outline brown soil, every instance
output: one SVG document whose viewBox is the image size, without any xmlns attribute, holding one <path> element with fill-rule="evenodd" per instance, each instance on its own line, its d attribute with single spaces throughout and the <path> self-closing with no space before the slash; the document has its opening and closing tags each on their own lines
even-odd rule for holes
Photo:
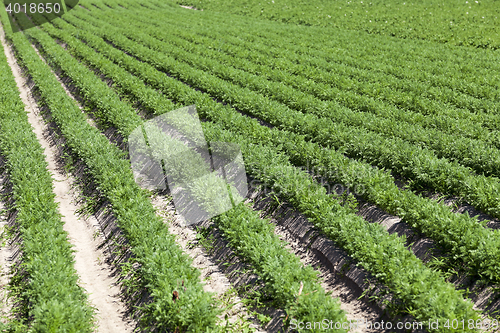
<svg viewBox="0 0 500 333">
<path fill-rule="evenodd" d="M 156 195 L 152 199 L 152 204 L 157 210 L 157 214 L 163 218 L 164 222 L 168 225 L 170 233 L 176 235 L 176 242 L 182 249 L 186 253 L 193 259 L 193 266 L 201 271 L 201 277 L 204 284 L 204 290 L 208 292 L 213 292 L 221 298 L 228 294 L 232 287 L 231 283 L 221 270 L 213 258 L 207 255 L 201 246 L 196 244 L 197 242 L 196 231 L 191 228 L 183 226 L 179 216 L 175 214 L 175 209 L 170 200 L 163 196 Z M 228 321 L 233 324 L 240 322 L 240 323 L 249 322 L 251 327 L 259 333 L 264 332 L 257 323 L 254 317 L 249 315 L 248 311 L 237 295 L 231 294 L 228 299 L 224 299 L 226 304 L 232 304 L 229 310 L 222 314 L 221 319 L 226 313 L 228 316 Z"/>
<path fill-rule="evenodd" d="M 4 210 L 6 208 L 3 200 L 0 200 L 0 232 L 1 236 L 0 257 L 0 320 L 6 324 L 6 318 L 10 317 L 11 302 L 8 298 L 8 293 L 7 286 L 11 278 L 10 269 L 12 265 L 16 251 L 16 247 L 12 243 L 11 239 L 7 240 L 6 230 L 9 226 L 9 222 L 8 217 Z M 6 179 L 5 174 L 0 174 L 0 195 L 6 194 L 4 186 Z"/>
</svg>

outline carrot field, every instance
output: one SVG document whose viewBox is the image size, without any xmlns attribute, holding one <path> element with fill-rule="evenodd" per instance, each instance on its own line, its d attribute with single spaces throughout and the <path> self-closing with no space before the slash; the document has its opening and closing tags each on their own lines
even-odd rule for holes
<svg viewBox="0 0 500 333">
<path fill-rule="evenodd" d="M 9 1 L 0 10 L 0 142 L 1 314 L 0 329 L 4 332 L 493 332 L 499 331 L 500 291 L 500 67 L 497 1 L 356 1 L 82 0 L 32 6 Z M 137 167 L 147 165 L 153 187 L 137 177 Z M 169 122 L 169 136 L 161 133 L 160 121 Z"/>
</svg>

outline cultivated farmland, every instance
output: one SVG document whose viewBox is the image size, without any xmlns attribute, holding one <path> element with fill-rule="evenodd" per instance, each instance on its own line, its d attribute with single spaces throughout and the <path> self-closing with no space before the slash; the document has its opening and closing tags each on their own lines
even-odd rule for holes
<svg viewBox="0 0 500 333">
<path fill-rule="evenodd" d="M 9 332 L 355 332 L 492 332 L 499 331 L 500 289 L 500 98 L 498 40 L 494 1 L 471 1 L 448 8 L 450 4 L 383 2 L 366 4 L 337 1 L 321 7 L 318 1 L 226 2 L 147 0 L 83 0 L 60 18 L 1 9 L 0 96 L 0 201 L 3 242 L 0 251 L 2 270 L 2 330 Z M 145 134 L 145 150 L 171 187 L 146 190 L 136 178 L 135 134 Z M 241 153 L 248 193 L 235 181 L 222 181 L 205 162 L 201 148 L 208 142 L 211 154 L 224 160 Z M 186 226 L 174 181 L 182 185 L 183 193 L 210 217 Z M 161 119 L 173 122 L 175 134 L 166 138 L 150 124 Z M 432 7 L 438 15 L 430 25 L 414 13 Z M 454 24 L 476 26 L 478 31 L 445 26 L 448 17 L 457 17 Z M 470 18 L 458 13 L 468 5 L 475 6 Z M 360 17 L 374 17 L 373 25 Z M 342 17 L 344 6 L 352 13 Z"/>
</svg>

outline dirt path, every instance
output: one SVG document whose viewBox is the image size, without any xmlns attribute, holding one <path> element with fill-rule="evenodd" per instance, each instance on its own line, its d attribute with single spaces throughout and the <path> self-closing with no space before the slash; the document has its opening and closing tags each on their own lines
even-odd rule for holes
<svg viewBox="0 0 500 333">
<path fill-rule="evenodd" d="M 3 210 L 5 209 L 4 201 L 0 200 L 0 234 L 2 235 L 0 239 L 1 246 L 0 247 L 0 319 L 4 322 L 10 315 L 10 310 L 12 305 L 8 299 L 8 293 L 6 288 L 10 280 L 10 266 L 11 268 L 14 252 L 14 248 L 6 238 L 5 230 L 8 226 L 8 222 L 6 214 Z M 4 194 L 4 190 L 3 185 L 5 181 L 4 175 L 0 174 L 0 194 Z"/>
<path fill-rule="evenodd" d="M 55 201 L 59 203 L 59 211 L 63 215 L 64 229 L 68 233 L 70 242 L 74 245 L 75 253 L 75 267 L 80 277 L 80 285 L 89 293 L 89 300 L 97 308 L 98 333 L 132 332 L 134 325 L 129 321 L 124 320 L 123 315 L 126 310 L 120 299 L 120 290 L 111 274 L 112 268 L 102 261 L 103 255 L 98 248 L 98 241 L 94 238 L 94 234 L 99 231 L 97 221 L 79 219 L 76 212 L 79 207 L 74 202 L 75 195 L 71 187 L 72 179 L 68 177 L 57 167 L 57 149 L 51 143 L 47 128 L 39 113 L 39 109 L 26 84 L 26 80 L 23 76 L 11 48 L 6 43 L 3 30 L 0 26 L 0 38 L 5 49 L 6 56 L 15 76 L 16 82 L 21 94 L 21 98 L 25 104 L 29 120 L 38 139 L 45 151 L 46 160 L 54 181 L 54 192 L 56 196 Z"/>
<path fill-rule="evenodd" d="M 315 235 L 312 227 L 306 218 L 292 207 L 283 204 L 278 207 L 274 206 L 272 199 L 254 188 L 247 197 L 247 202 L 252 204 L 253 208 L 262 211 L 265 217 L 269 219 L 276 226 L 275 234 L 287 243 L 286 248 L 292 253 L 296 255 L 305 266 L 313 266 L 319 273 L 320 283 L 324 290 L 331 293 L 331 297 L 340 299 L 340 308 L 346 312 L 346 319 L 352 324 L 350 333 L 388 333 L 388 330 L 376 330 L 368 328 L 362 323 L 373 322 L 380 322 L 387 319 L 382 315 L 383 311 L 377 304 L 368 302 L 362 295 L 368 285 L 364 282 L 365 272 L 346 260 L 347 256 L 329 240 L 319 235 Z"/>
<path fill-rule="evenodd" d="M 175 210 L 170 201 L 162 196 L 156 196 L 151 200 L 153 205 L 157 210 L 157 214 L 162 217 L 164 221 L 169 227 L 169 232 L 176 235 L 176 242 L 183 250 L 187 254 L 194 259 L 193 266 L 199 269 L 204 283 L 204 290 L 210 292 L 215 292 L 220 299 L 224 297 L 226 305 L 233 304 L 227 312 L 229 323 L 234 324 L 233 328 L 237 329 L 239 327 L 243 331 L 244 325 L 248 325 L 255 330 L 256 333 L 264 333 L 265 331 L 261 329 L 254 319 L 243 304 L 241 299 L 237 295 L 230 293 L 232 286 L 229 280 L 210 256 L 206 255 L 200 246 L 192 246 L 197 240 L 196 233 L 193 229 L 182 226 L 175 214 Z"/>
</svg>

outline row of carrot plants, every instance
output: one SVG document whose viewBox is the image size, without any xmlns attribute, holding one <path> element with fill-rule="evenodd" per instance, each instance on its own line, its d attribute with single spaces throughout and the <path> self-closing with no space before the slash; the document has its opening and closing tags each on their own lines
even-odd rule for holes
<svg viewBox="0 0 500 333">
<path fill-rule="evenodd" d="M 436 113 L 443 109 L 440 103 L 447 103 L 449 107 L 468 110 L 474 112 L 490 112 L 490 109 L 498 109 L 498 103 L 494 100 L 498 93 L 495 87 L 483 87 L 478 84 L 467 82 L 459 83 L 452 79 L 453 88 L 435 81 L 439 79 L 426 73 L 425 79 L 416 79 L 403 71 L 412 71 L 408 68 L 400 69 L 394 65 L 384 72 L 380 70 L 381 65 L 369 64 L 350 52 L 340 52 L 336 54 L 330 50 L 313 53 L 303 46 L 291 47 L 291 40 L 276 40 L 270 47 L 258 40 L 254 40 L 247 42 L 253 44 L 249 49 L 260 53 L 260 57 L 255 58 L 265 63 L 265 59 L 276 58 L 282 55 L 286 55 L 285 59 L 291 59 L 295 64 L 290 70 L 298 68 L 305 64 L 316 67 L 314 72 L 332 72 L 334 69 L 337 75 L 326 75 L 320 78 L 321 81 L 338 87 L 340 82 L 344 83 L 342 87 L 357 92 L 385 100 L 418 112 Z M 239 37 L 233 32 L 223 40 L 236 42 Z M 340 76 L 343 80 L 339 82 L 335 79 Z M 311 75 L 307 71 L 303 75 Z M 391 95 L 390 87 L 394 88 Z M 415 98 L 420 103 L 413 102 Z M 261 38 L 265 38 L 265 33 Z M 436 110 L 432 108 L 438 106 Z"/>
<path fill-rule="evenodd" d="M 162 28 L 167 22 L 150 19 L 148 31 L 156 38 L 180 45 L 187 51 L 207 56 L 220 62 L 229 63 L 234 67 L 274 82 L 280 82 L 299 90 L 299 95 L 306 93 L 322 100 L 334 101 L 336 108 L 347 107 L 354 110 L 373 113 L 386 119 L 392 119 L 423 127 L 437 133 L 436 129 L 449 134 L 460 135 L 484 141 L 489 144 L 500 147 L 500 135 L 495 126 L 500 120 L 496 114 L 477 114 L 444 106 L 439 102 L 423 96 L 427 93 L 423 87 L 417 92 L 418 98 L 414 96 L 401 96 L 401 103 L 391 98 L 396 94 L 400 94 L 398 90 L 405 80 L 391 79 L 374 74 L 375 85 L 339 74 L 342 69 L 337 67 L 328 71 L 321 70 L 316 67 L 296 64 L 293 59 L 285 62 L 290 53 L 283 50 L 274 57 L 265 56 L 259 57 L 260 50 L 251 50 L 252 43 L 242 44 L 240 39 L 235 37 L 231 38 L 222 33 L 216 33 L 214 27 L 201 26 L 196 28 L 196 32 L 190 32 L 188 27 L 181 27 L 175 22 L 168 26 L 170 34 L 165 35 L 151 29 L 151 22 Z M 390 99 L 381 102 L 380 85 L 391 92 Z M 133 14 L 136 23 L 144 20 L 142 10 Z M 231 39 L 235 41 L 231 46 L 217 41 Z M 418 101 L 418 111 L 413 111 L 417 107 L 410 105 Z M 186 41 L 173 38 L 175 34 Z M 432 115 L 425 109 L 432 109 Z M 484 128 L 481 124 L 486 124 L 488 128 Z"/>
<path fill-rule="evenodd" d="M 442 193 L 453 194 L 464 198 L 471 204 L 486 213 L 496 217 L 500 216 L 499 200 L 500 184 L 497 178 L 471 174 L 470 169 L 453 162 L 437 158 L 431 151 L 408 143 L 396 138 L 384 138 L 379 135 L 361 129 L 353 128 L 326 118 L 319 118 L 311 114 L 304 114 L 290 109 L 248 89 L 238 87 L 205 72 L 185 65 L 157 50 L 162 50 L 161 43 L 155 43 L 148 35 L 128 30 L 122 33 L 133 38 L 138 42 L 105 32 L 99 32 L 122 49 L 132 54 L 142 61 L 147 62 L 194 87 L 204 90 L 212 96 L 232 105 L 242 111 L 260 118 L 277 127 L 305 135 L 307 139 L 342 151 L 350 157 L 361 159 L 383 168 L 387 168 L 411 180 L 411 185 L 415 188 L 431 188 Z M 74 16 L 83 17 L 97 26 L 103 26 L 103 21 L 79 10 Z M 155 50 L 142 46 L 141 42 L 150 44 Z"/>
<path fill-rule="evenodd" d="M 205 54 L 211 51 L 208 47 L 194 47 L 192 43 L 180 41 L 170 34 L 164 35 L 165 28 L 171 31 L 176 28 L 169 25 L 162 25 L 157 29 L 151 28 L 150 23 L 138 24 L 135 15 L 129 15 L 118 12 L 108 14 L 108 17 L 118 18 L 123 16 L 134 22 L 134 26 L 138 29 L 147 29 L 149 35 L 165 40 L 161 45 L 161 51 L 177 60 L 188 64 L 192 67 L 212 73 L 221 79 L 252 90 L 288 106 L 291 109 L 306 113 L 311 112 L 319 116 L 329 118 L 336 122 L 341 122 L 347 125 L 364 128 L 387 137 L 399 137 L 406 141 L 423 146 L 434 152 L 438 158 L 443 157 L 474 169 L 478 173 L 490 176 L 500 176 L 500 151 L 480 141 L 443 133 L 435 129 L 425 129 L 413 123 L 409 123 L 396 121 L 387 116 L 395 113 L 398 109 L 386 107 L 381 103 L 373 102 L 373 105 L 383 114 L 379 115 L 354 111 L 344 107 L 335 102 L 321 100 L 301 91 L 285 85 L 281 82 L 274 82 L 267 80 L 255 70 L 255 66 L 251 65 L 250 72 L 257 72 L 253 74 L 246 70 L 240 70 L 233 67 L 233 57 L 224 59 L 217 55 L 212 58 L 206 58 Z M 149 48 L 157 46 L 148 43 Z M 265 73 L 270 73 L 273 69 L 268 69 Z M 280 73 L 279 77 L 286 76 Z M 500 145 L 496 140 L 492 141 Z"/>
<path fill-rule="evenodd" d="M 258 212 L 243 204 L 239 204 L 234 210 L 217 218 L 219 226 L 238 253 L 242 254 L 255 268 L 256 273 L 265 281 L 265 288 L 274 299 L 276 305 L 285 309 L 291 318 L 295 318 L 301 321 L 319 321 L 326 317 L 339 322 L 346 322 L 345 317 L 340 309 L 338 302 L 325 293 L 317 281 L 317 274 L 310 266 L 304 267 L 298 258 L 286 250 L 284 244 L 274 232 L 272 225 L 268 220 L 260 219 Z M 46 34 L 39 31 L 29 31 L 30 35 L 35 38 L 49 58 L 69 77 L 88 103 L 96 107 L 100 117 L 127 136 L 131 133 L 132 129 L 119 120 L 126 117 L 136 124 L 141 122 L 140 116 L 135 114 L 131 106 L 121 101 L 117 95 L 91 71 L 82 65 Z M 178 141 L 163 137 L 163 141 L 152 137 L 148 141 L 160 152 L 159 156 L 176 155 L 176 161 L 166 158 L 164 166 L 171 177 L 176 180 L 189 179 L 193 182 L 188 187 L 188 193 L 209 210 L 220 203 L 212 195 L 214 190 L 206 188 L 206 185 L 217 185 L 219 179 L 213 175 L 209 178 L 198 178 L 210 172 L 198 166 L 206 164 L 200 156 L 190 151 L 181 150 L 183 154 L 174 154 L 173 150 L 184 147 Z M 171 110 L 172 103 L 161 97 L 153 90 L 143 84 L 137 84 L 137 79 L 80 42 L 74 46 L 77 40 L 67 34 L 45 25 L 44 29 L 61 39 L 74 50 L 90 59 L 93 65 L 122 88 L 132 94 L 142 96 L 140 102 L 151 106 L 158 112 L 166 112 Z M 175 168 L 179 163 L 185 167 L 181 169 Z M 302 282 L 302 294 L 298 294 Z M 102 98 L 111 95 L 115 98 Z M 95 100 L 101 101 L 97 106 Z"/>
<path fill-rule="evenodd" d="M 447 43 L 449 48 L 460 45 L 464 48 L 483 48 L 492 53 L 500 47 L 498 24 L 497 18 L 500 13 L 495 3 L 488 1 L 476 2 L 437 3 L 431 0 L 424 0 L 414 3 L 395 1 L 378 3 L 374 2 L 356 2 L 348 1 L 344 2 L 326 3 L 322 1 L 289 1 L 282 3 L 262 2 L 249 0 L 243 3 L 238 1 L 223 2 L 196 0 L 178 0 L 174 3 L 200 8 L 205 11 L 254 17 L 263 20 L 285 22 L 290 25 L 320 26 L 327 31 L 344 29 L 355 30 L 368 34 L 394 36 L 393 39 L 402 39 L 408 41 L 412 39 L 419 39 L 426 40 L 428 44 Z"/>
<path fill-rule="evenodd" d="M 367 189 L 365 197 L 389 212 L 401 216 L 404 220 L 414 227 L 435 240 L 453 254 L 456 259 L 468 265 L 471 271 L 476 271 L 489 279 L 496 280 L 500 278 L 500 272 L 495 264 L 500 258 L 500 236 L 498 231 L 485 229 L 476 219 L 471 219 L 466 215 L 454 214 L 443 204 L 414 195 L 411 191 L 402 191 L 397 188 L 392 177 L 388 173 L 372 168 L 369 164 L 349 160 L 340 153 L 333 150 L 321 150 L 318 145 L 306 142 L 299 136 L 289 132 L 285 133 L 265 128 L 256 129 L 249 118 L 240 117 L 249 123 L 243 126 L 244 120 L 237 121 L 239 131 L 243 132 L 256 142 L 262 139 L 272 142 L 278 146 L 283 146 L 287 152 L 301 166 L 312 165 L 323 170 L 330 176 L 332 181 L 339 181 L 352 186 L 361 186 Z M 120 51 L 112 49 L 103 41 L 91 34 L 80 34 L 89 44 L 111 58 L 120 56 Z M 226 123 L 228 129 L 235 127 L 231 120 L 238 114 L 231 116 L 226 114 L 210 120 Z M 86 54 L 78 52 L 77 56 L 81 57 L 94 66 L 100 66 L 93 58 L 97 58 L 89 49 Z M 55 23 L 59 26 L 76 34 L 76 28 L 72 28 L 67 24 Z M 89 25 L 79 25 L 80 29 L 90 30 Z M 125 62 L 120 57 L 114 61 L 120 63 Z M 147 99 L 141 99 L 141 103 L 147 103 Z M 107 73 L 111 74 L 113 70 L 109 69 Z"/>
<path fill-rule="evenodd" d="M 51 110 L 51 119 L 56 123 L 65 139 L 67 147 L 76 155 L 83 160 L 105 198 L 111 203 L 113 213 L 118 224 L 124 232 L 134 258 L 128 263 L 136 263 L 138 267 L 134 271 L 134 278 L 140 278 L 138 285 L 132 286 L 135 297 L 142 297 L 141 290 L 147 290 L 151 296 L 151 300 L 140 307 L 144 327 L 151 329 L 176 329 L 184 331 L 204 331 L 215 328 L 218 311 L 211 293 L 204 292 L 200 277 L 200 272 L 191 265 L 192 260 L 178 247 L 173 236 L 155 212 L 146 193 L 136 185 L 130 167 L 130 162 L 124 158 L 124 154 L 88 123 L 86 118 L 75 103 L 66 93 L 50 69 L 40 58 L 27 39 L 21 34 L 14 34 L 12 40 L 20 61 L 31 77 L 41 98 L 41 102 Z M 25 16 L 17 16 L 19 22 L 23 23 Z M 26 30 L 31 34 L 36 34 L 37 29 Z M 178 298 L 173 298 L 173 291 L 178 291 Z M 184 288 L 180 287 L 183 281 Z"/>
<path fill-rule="evenodd" d="M 0 152 L 5 160 L 5 168 L 12 186 L 13 209 L 16 213 L 16 226 L 14 230 L 19 233 L 21 240 L 19 244 L 20 262 L 13 265 L 13 275 L 8 287 L 15 304 L 8 331 L 15 332 L 94 332 L 94 310 L 88 301 L 87 294 L 78 284 L 78 276 L 74 266 L 73 250 L 63 226 L 53 190 L 53 180 L 47 168 L 44 152 L 30 124 L 10 67 L 5 56 L 3 47 L 0 43 Z M 1 12 L 3 26 L 7 31 L 5 12 Z M 12 34 L 6 31 L 8 39 L 14 38 Z"/>
<path fill-rule="evenodd" d="M 403 67 L 416 70 L 406 74 L 418 77 L 428 74 L 442 79 L 446 79 L 446 72 L 463 81 L 475 81 L 482 85 L 486 85 L 495 88 L 498 81 L 490 72 L 500 68 L 495 62 L 495 53 L 476 49 L 458 48 L 452 48 L 434 43 L 411 41 L 398 41 L 392 38 L 368 36 L 364 33 L 346 30 L 286 25 L 286 29 L 282 29 L 285 25 L 272 23 L 239 16 L 233 16 L 226 13 L 204 12 L 198 12 L 194 15 L 199 19 L 208 19 L 219 22 L 223 25 L 228 25 L 228 17 L 233 21 L 245 24 L 254 31 L 247 39 L 263 37 L 268 36 L 273 39 L 283 40 L 293 47 L 298 45 L 302 46 L 305 55 L 318 50 L 324 51 L 341 50 L 346 55 L 352 54 L 357 59 L 360 54 L 374 66 L 378 64 L 389 70 L 399 70 Z M 158 0 L 152 0 L 142 6 L 157 10 L 164 9 L 171 11 L 171 6 Z M 184 14 L 189 15 L 186 10 L 179 8 L 175 15 L 180 16 Z M 468 66 L 471 60 L 479 65 L 474 68 Z M 365 45 L 370 42 L 369 47 L 360 49 L 360 45 Z M 460 84 L 460 80 L 451 80 L 456 84 Z M 478 75 L 485 75 L 484 79 L 476 77 Z M 453 62 L 444 60 L 453 59 Z M 401 66 L 393 68 L 396 64 Z M 252 29 L 258 26 L 257 30 Z M 423 77 L 421 81 L 426 81 Z"/>
<path fill-rule="evenodd" d="M 284 155 L 278 153 L 275 147 L 264 144 L 255 144 L 253 139 L 224 130 L 218 125 L 207 122 L 203 124 L 205 134 L 210 140 L 240 143 L 245 159 L 245 164 L 253 175 L 261 180 L 272 184 L 278 192 L 300 210 L 304 212 L 313 223 L 328 236 L 338 242 L 370 271 L 390 287 L 393 292 L 417 310 L 411 312 L 420 318 L 431 318 L 435 314 L 452 309 L 441 300 L 430 305 L 426 302 L 435 302 L 430 295 L 438 290 L 443 293 L 462 294 L 453 288 L 449 289 L 440 275 L 429 270 L 413 255 L 405 248 L 403 240 L 394 235 L 390 236 L 380 225 L 370 224 L 341 206 L 327 194 L 325 190 L 305 172 L 293 167 Z M 228 106 L 224 106 L 214 101 L 210 97 L 158 72 L 150 66 L 120 52 L 103 41 L 96 41 L 95 31 L 85 28 L 89 33 L 79 34 L 86 42 L 97 50 L 104 53 L 116 63 L 126 68 L 152 86 L 178 102 L 186 104 L 195 104 L 202 117 L 212 117 L 234 119 L 236 113 Z M 255 127 L 255 138 L 265 143 L 265 138 L 260 137 L 259 124 L 254 121 L 246 125 Z M 406 283 L 415 284 L 419 280 L 418 293 L 410 288 L 402 287 Z M 412 267 L 411 272 L 402 267 Z M 232 124 L 237 125 L 235 119 Z"/>
<path fill-rule="evenodd" d="M 489 110 L 489 114 L 473 112 L 447 105 L 449 101 L 443 100 L 443 96 L 453 96 L 457 94 L 456 90 L 441 87 L 437 88 L 429 86 L 427 82 L 418 82 L 383 74 L 379 71 L 358 69 L 347 65 L 344 54 L 341 63 L 334 62 L 325 59 L 326 55 L 308 57 L 292 52 L 287 48 L 289 44 L 282 41 L 269 45 L 269 36 L 246 42 L 241 39 L 243 27 L 232 24 L 228 31 L 220 29 L 220 23 L 211 21 L 201 25 L 196 25 L 196 34 L 189 34 L 189 39 L 199 39 L 199 34 L 210 37 L 210 41 L 205 40 L 202 44 L 211 48 L 213 53 L 217 53 L 220 57 L 227 53 L 235 57 L 233 63 L 241 63 L 241 58 L 250 59 L 254 64 L 279 68 L 281 74 L 276 77 L 278 82 L 286 82 L 297 88 L 314 94 L 323 99 L 327 98 L 335 100 L 347 107 L 378 113 L 383 101 L 411 111 L 411 113 L 400 111 L 385 114 L 406 121 L 424 121 L 434 128 L 437 124 L 456 134 L 455 123 L 459 122 L 461 130 L 468 134 L 472 131 L 470 121 L 453 119 L 459 115 L 475 120 L 473 125 L 481 131 L 481 123 L 494 130 L 498 128 L 499 117 L 493 111 L 497 108 L 494 96 L 489 97 L 489 104 L 485 105 L 486 98 L 477 99 L 474 109 Z M 186 36 L 188 30 L 193 30 L 194 26 L 179 22 L 178 16 L 170 19 L 158 21 L 153 18 L 150 23 L 163 25 L 171 22 L 175 27 L 172 33 L 179 34 L 176 30 L 182 30 L 181 34 Z M 138 20 L 144 20 L 149 12 L 142 8 L 134 11 L 134 17 Z M 272 77 L 265 68 L 257 67 L 260 75 Z M 453 117 L 447 122 L 442 118 L 444 114 Z M 459 107 L 468 107 L 463 103 L 459 103 Z M 293 75 L 283 75 L 285 72 Z M 490 141 L 496 144 L 498 140 Z M 466 101 L 471 98 L 466 96 Z"/>
<path fill-rule="evenodd" d="M 433 90 L 433 87 L 448 90 L 448 94 L 438 96 L 445 101 L 464 106 L 471 103 L 483 110 L 484 99 L 493 99 L 498 93 L 497 78 L 494 78 L 491 71 L 496 65 L 491 57 L 482 58 L 478 52 L 466 52 L 455 54 L 458 50 L 447 48 L 430 51 L 435 45 L 427 43 L 423 45 L 416 45 L 398 44 L 394 41 L 377 39 L 369 49 L 359 47 L 361 42 L 370 43 L 371 41 L 366 35 L 337 31 L 334 37 L 325 38 L 325 32 L 319 33 L 314 28 L 305 30 L 288 25 L 268 24 L 261 22 L 253 25 L 238 17 L 238 23 L 246 23 L 242 30 L 243 24 L 234 25 L 228 23 L 226 16 L 219 16 L 215 13 L 196 13 L 198 20 L 202 20 L 201 25 L 214 24 L 219 27 L 215 28 L 227 35 L 257 43 L 253 48 L 258 48 L 265 55 L 273 54 L 276 49 L 282 48 L 304 59 L 320 56 L 338 65 L 343 64 L 348 64 L 355 68 L 369 70 L 364 72 L 366 76 L 375 70 L 380 74 L 386 73 L 399 78 L 407 78 L 414 82 L 417 86 L 432 83 L 425 91 Z M 175 10 L 168 6 L 164 9 L 165 15 L 179 17 L 178 22 L 182 27 L 182 17 L 186 18 L 193 14 L 179 9 Z M 272 45 L 259 45 L 259 38 L 266 38 Z M 471 70 L 469 65 L 473 58 L 478 65 Z M 162 6 L 161 2 L 155 0 L 149 2 Z M 416 55 L 424 52 L 428 57 Z M 154 11 L 158 12 L 158 7 L 151 7 Z M 458 90 L 466 95 L 457 94 Z M 453 59 L 453 62 L 446 60 L 442 59 Z M 453 94 L 448 88 L 454 89 Z M 405 52 L 406 48 L 412 52 Z M 301 35 L 305 38 L 296 38 Z"/>
</svg>

